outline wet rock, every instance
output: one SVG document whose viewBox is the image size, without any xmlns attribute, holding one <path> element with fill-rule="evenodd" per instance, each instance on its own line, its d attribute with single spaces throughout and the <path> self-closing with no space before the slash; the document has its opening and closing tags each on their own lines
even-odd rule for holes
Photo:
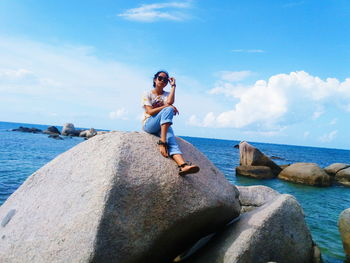
<svg viewBox="0 0 350 263">
<path fill-rule="evenodd" d="M 323 169 L 331 176 L 335 176 L 336 173 L 341 170 L 346 168 L 350 167 L 350 165 L 349 164 L 341 163 L 334 163 L 330 165 Z"/>
<path fill-rule="evenodd" d="M 239 175 L 250 177 L 258 179 L 270 179 L 275 177 L 270 167 L 264 166 L 240 166 L 236 167 L 236 174 Z"/>
<path fill-rule="evenodd" d="M 258 149 L 254 147 L 248 143 L 244 141 L 242 142 L 241 142 L 239 146 L 240 152 L 240 165 L 243 166 L 265 166 L 270 167 L 272 172 L 274 176 L 278 175 L 282 169 L 268 157 L 265 155 Z"/>
<path fill-rule="evenodd" d="M 343 169 L 337 172 L 335 176 L 335 180 L 339 183 L 346 186 L 350 186 L 350 167 Z"/>
<path fill-rule="evenodd" d="M 63 138 L 57 134 L 52 134 L 47 137 L 50 138 L 58 140 L 63 140 Z"/>
<path fill-rule="evenodd" d="M 26 132 L 29 133 L 42 133 L 42 130 L 37 128 L 31 127 L 33 128 L 31 128 L 20 126 L 20 127 L 16 129 L 12 129 L 12 131 Z"/>
<path fill-rule="evenodd" d="M 239 215 L 240 207 L 237 188 L 228 182 L 223 175 L 206 157 L 190 144 L 178 138 L 179 144 L 184 153 L 184 158 L 200 166 L 200 172 L 182 177 L 178 175 L 178 168 L 173 160 L 162 157 L 157 146 L 158 137 L 144 133 L 111 132 L 107 134 L 96 136 L 79 144 L 56 158 L 29 177 L 24 183 L 0 208 L 0 220 L 5 226 L 0 227 L 0 237 L 6 237 L 0 240 L 0 257 L 3 262 L 27 263 L 29 258 L 34 263 L 87 262 L 111 263 L 168 262 L 173 259 L 195 241 L 208 234 L 214 232 Z M 15 208 L 15 213 L 8 215 Z"/>
<path fill-rule="evenodd" d="M 45 130 L 42 132 L 45 134 L 55 134 L 59 135 L 61 134 L 59 130 L 54 126 L 50 126 Z"/>
<path fill-rule="evenodd" d="M 278 178 L 284 180 L 302 184 L 317 186 L 327 186 L 331 185 L 331 179 L 329 175 L 315 163 L 294 163 L 282 170 L 282 171 L 278 176 Z"/>
</svg>

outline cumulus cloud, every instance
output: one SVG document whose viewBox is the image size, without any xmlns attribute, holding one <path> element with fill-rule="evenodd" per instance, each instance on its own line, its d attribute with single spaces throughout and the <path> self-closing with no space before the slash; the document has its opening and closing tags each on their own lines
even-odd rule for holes
<svg viewBox="0 0 350 263">
<path fill-rule="evenodd" d="M 126 19 L 141 22 L 152 22 L 160 20 L 182 21 L 189 18 L 189 15 L 183 11 L 191 7 L 191 5 L 189 1 L 185 2 L 172 2 L 164 3 L 144 4 L 139 7 L 126 10 L 124 13 L 119 14 L 117 15 Z"/>
<path fill-rule="evenodd" d="M 143 110 L 133 105 L 140 105 L 140 97 L 145 87 L 149 87 L 151 81 L 143 71 L 126 64 L 115 61 L 101 59 L 94 55 L 92 48 L 77 46 L 58 46 L 40 43 L 23 39 L 13 39 L 0 37 L 0 90 L 1 94 L 0 101 L 0 116 L 2 120 L 44 123 L 55 123 L 74 122 L 78 125 L 83 125 L 107 128 L 105 123 L 110 122 L 110 118 L 117 120 L 126 118 L 126 113 L 136 116 Z M 52 116 L 52 112 L 57 113 Z"/>
<path fill-rule="evenodd" d="M 127 115 L 127 110 L 126 112 L 125 108 L 121 108 L 119 109 L 118 109 L 109 113 L 110 120 L 111 119 L 119 119 L 126 120 L 128 119 L 126 115 Z"/>
<path fill-rule="evenodd" d="M 336 125 L 337 123 L 337 118 L 335 118 L 331 120 L 329 124 L 330 125 Z"/>
<path fill-rule="evenodd" d="M 330 142 L 334 140 L 338 132 L 337 130 L 334 130 L 321 136 L 319 139 L 321 142 Z"/>
<path fill-rule="evenodd" d="M 251 71 L 222 71 L 219 73 L 222 80 L 225 81 L 232 82 L 236 82 L 241 81 L 249 77 L 253 74 Z"/>
<path fill-rule="evenodd" d="M 257 129 L 276 130 L 288 124 L 300 122 L 310 119 L 318 119 L 324 112 L 324 105 L 331 103 L 340 108 L 344 109 L 344 105 L 350 105 L 350 79 L 341 82 L 337 79 L 333 78 L 322 79 L 303 71 L 299 71 L 286 74 L 278 74 L 270 77 L 267 81 L 263 80 L 258 80 L 252 85 L 243 85 L 237 84 L 220 79 L 209 93 L 217 95 L 224 95 L 231 98 L 236 102 L 231 110 L 216 113 L 216 115 L 210 112 L 210 122 L 207 121 L 207 114 L 203 117 L 196 116 L 192 116 L 192 125 L 199 126 L 245 128 L 249 127 Z"/>
</svg>

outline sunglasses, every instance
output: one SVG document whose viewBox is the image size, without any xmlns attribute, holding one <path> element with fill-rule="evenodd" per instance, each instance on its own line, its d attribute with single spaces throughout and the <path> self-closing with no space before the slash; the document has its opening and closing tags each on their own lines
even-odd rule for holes
<svg viewBox="0 0 350 263">
<path fill-rule="evenodd" d="M 159 76 L 157 77 L 158 81 L 161 81 L 167 83 L 169 81 L 168 77 Z"/>
</svg>

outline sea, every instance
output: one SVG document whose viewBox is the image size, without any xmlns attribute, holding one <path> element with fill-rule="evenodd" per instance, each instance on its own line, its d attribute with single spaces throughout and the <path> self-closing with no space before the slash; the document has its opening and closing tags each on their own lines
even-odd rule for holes
<svg viewBox="0 0 350 263">
<path fill-rule="evenodd" d="M 314 187 L 291 183 L 277 179 L 259 180 L 235 175 L 235 167 L 239 165 L 239 150 L 234 147 L 239 141 L 180 136 L 190 142 L 208 157 L 223 173 L 232 184 L 244 186 L 255 185 L 264 185 L 272 188 L 283 194 L 290 194 L 296 197 L 304 211 L 307 224 L 312 234 L 313 239 L 321 250 L 324 262 L 341 263 L 345 260 L 341 239 L 337 224 L 340 213 L 345 209 L 350 207 L 350 188 L 339 185 L 334 185 L 330 187 Z M 21 126 L 45 129 L 50 125 L 43 125 L 7 122 L 0 122 L 0 205 L 35 171 L 62 153 L 82 142 L 84 138 L 74 137 L 65 137 L 63 141 L 53 139 L 44 134 L 36 134 L 10 131 Z M 282 159 L 274 160 L 277 164 L 289 164 L 297 162 L 309 162 L 316 163 L 323 168 L 333 163 L 350 163 L 350 150 L 311 147 L 288 145 L 249 142 L 268 156 L 276 156 Z M 63 127 L 56 126 L 59 130 Z"/>
</svg>

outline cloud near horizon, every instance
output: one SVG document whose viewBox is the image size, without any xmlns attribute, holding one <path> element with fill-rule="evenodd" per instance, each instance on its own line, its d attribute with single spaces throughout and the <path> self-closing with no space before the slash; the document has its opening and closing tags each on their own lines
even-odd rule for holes
<svg viewBox="0 0 350 263">
<path fill-rule="evenodd" d="M 117 15 L 124 18 L 130 20 L 141 22 L 154 22 L 160 20 L 183 21 L 191 17 L 183 10 L 185 10 L 191 7 L 190 1 L 183 2 L 170 2 L 164 3 L 144 4 L 139 7 L 126 10 L 126 11 Z"/>
<path fill-rule="evenodd" d="M 79 126 L 84 125 L 88 126 L 93 125 L 97 128 L 113 128 L 116 122 L 110 122 L 110 118 L 117 121 L 137 117 L 142 110 L 140 106 L 130 110 L 130 105 L 139 105 L 140 98 L 134 94 L 142 94 L 143 88 L 149 86 L 152 77 L 148 79 L 144 72 L 131 66 L 115 61 L 106 61 L 95 56 L 91 47 L 71 46 L 58 46 L 20 39 L 12 39 L 0 37 L 0 87 L 1 97 L 0 101 L 1 119 L 11 121 L 22 121 L 51 124 L 56 123 L 74 122 Z M 108 119 L 111 127 L 103 127 L 104 123 L 108 123 Z M 128 82 L 128 89 L 124 87 Z"/>
<path fill-rule="evenodd" d="M 278 74 L 270 77 L 267 81 L 263 80 L 258 80 L 252 85 L 242 85 L 226 81 L 222 79 L 218 81 L 213 89 L 209 93 L 217 96 L 224 95 L 236 101 L 232 110 L 217 113 L 209 112 L 205 114 L 201 118 L 196 115 L 192 115 L 189 119 L 189 124 L 193 126 L 204 127 L 245 128 L 249 130 L 257 130 L 268 131 L 281 130 L 284 126 L 305 121 L 319 118 L 325 111 L 325 105 L 331 104 L 343 111 L 349 110 L 350 100 L 350 77 L 341 82 L 335 78 L 329 78 L 323 80 L 304 71 L 298 71 L 287 74 Z M 323 141 L 329 141 L 328 138 L 334 138 L 336 132 L 330 135 L 323 137 Z"/>
</svg>

